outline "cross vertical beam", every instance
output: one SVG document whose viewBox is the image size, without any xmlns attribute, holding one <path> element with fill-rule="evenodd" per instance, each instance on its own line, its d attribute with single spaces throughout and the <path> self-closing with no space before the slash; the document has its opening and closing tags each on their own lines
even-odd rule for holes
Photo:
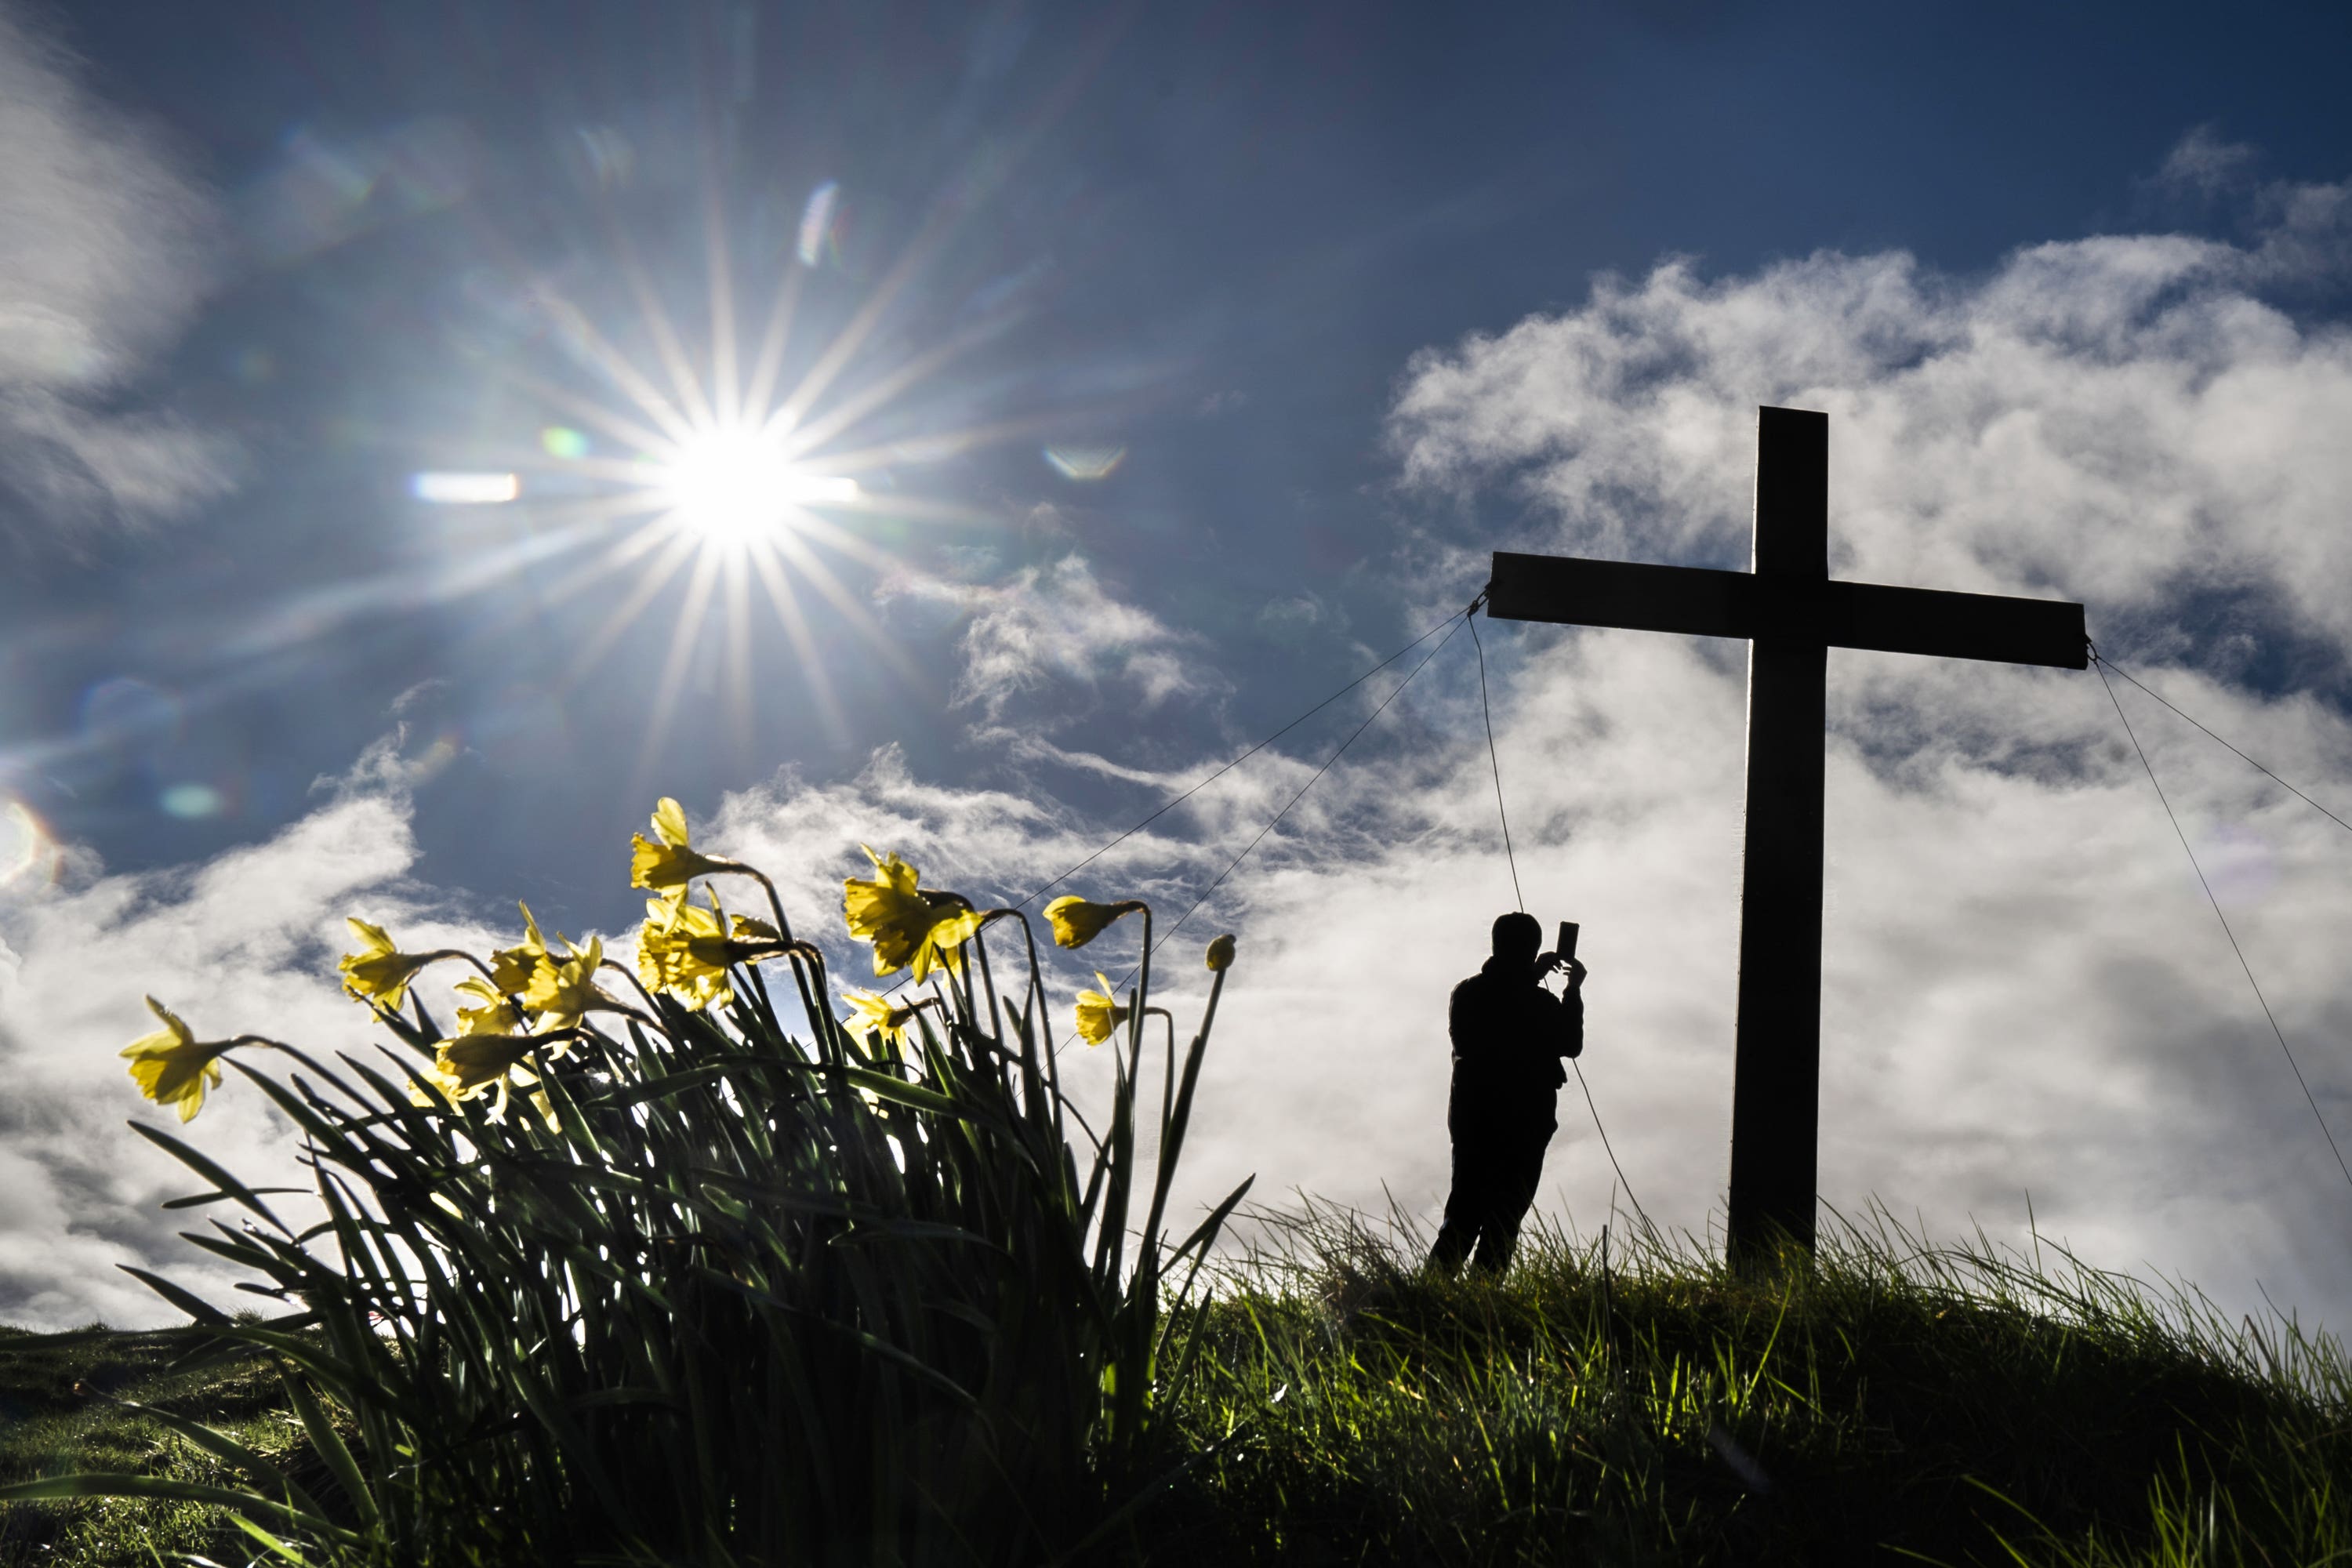
<svg viewBox="0 0 2352 1568">
<path fill-rule="evenodd" d="M 1813 1244 L 1819 1110 L 1826 642 L 1801 634 L 1756 636 L 1750 652 L 1743 887 L 1728 1202 L 1727 1252 L 1734 1268 L 1767 1267 L 1785 1239 L 1811 1251 Z M 1752 568 L 1759 589 L 1799 604 L 1820 602 L 1827 583 L 1827 416 L 1822 413 L 1769 407 L 1759 410 Z"/>
</svg>

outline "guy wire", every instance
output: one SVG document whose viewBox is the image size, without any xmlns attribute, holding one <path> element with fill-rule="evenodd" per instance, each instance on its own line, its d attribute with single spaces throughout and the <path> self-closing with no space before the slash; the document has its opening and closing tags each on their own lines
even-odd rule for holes
<svg viewBox="0 0 2352 1568">
<path fill-rule="evenodd" d="M 1336 763 L 1339 758 L 1444 647 L 1469 619 L 1469 612 L 1458 612 L 1447 621 L 1454 626 L 1440 642 L 1425 655 L 1339 745 L 1316 772 L 1234 858 L 1202 894 L 1199 896 L 1181 916 L 1153 942 L 1151 951 L 1155 953 L 1167 945 L 1177 931 L 1257 846 Z M 1123 990 L 1140 970 L 1139 963 L 1118 983 Z M 1074 1031 L 1055 1050 L 1057 1057 L 1076 1037 Z M 1429 633 L 1414 642 L 1425 640 Z"/>
<path fill-rule="evenodd" d="M 1477 652 L 1482 710 L 1488 743 L 1499 817 L 1515 896 L 1520 912 L 1525 913 L 1524 896 L 1517 872 L 1499 772 L 1499 762 L 1495 742 L 1482 641 L 1475 628 L 1475 612 L 1465 615 Z"/>
<path fill-rule="evenodd" d="M 2347 1164 L 2272 1010 L 2168 801 L 2106 675 L 2106 661 L 2093 649 L 2092 666 L 2099 671 L 2103 684 L 2179 838 L 2268 1021 L 2347 1182 L 2352 1187 L 2352 1166 Z"/>
<path fill-rule="evenodd" d="M 1403 657 L 1454 619 L 1449 616 L 1446 621 L 1436 624 L 1300 714 L 1162 805 L 1141 820 L 1011 906 L 1018 910 L 1045 894 L 1198 792 Z"/>
<path fill-rule="evenodd" d="M 1482 594 L 1465 615 L 1477 649 L 1482 707 L 1498 810 L 1515 896 L 1520 913 L 1526 910 L 1510 838 L 1499 771 L 1499 760 L 1493 730 L 1483 647 L 1475 627 L 1475 614 L 1486 596 Z M 1654 1232 L 1655 1228 L 1639 1202 L 1617 1159 L 1577 1058 L 1569 1058 L 1612 1168 L 1642 1223 Z"/>
<path fill-rule="evenodd" d="M 2104 668 L 2109 668 L 2273 781 L 2341 826 L 2352 831 L 2352 824 L 2307 795 L 2139 680 L 2126 668 L 2101 655 L 2094 647 L 2091 657 Z"/>
<path fill-rule="evenodd" d="M 1190 797 L 1398 660 L 1456 619 L 1450 615 L 1276 730 L 1159 806 L 1153 812 L 1010 906 L 1020 910 L 1051 890 Z M 913 983 L 910 975 L 891 987 L 887 994 L 894 995 Z"/>
</svg>

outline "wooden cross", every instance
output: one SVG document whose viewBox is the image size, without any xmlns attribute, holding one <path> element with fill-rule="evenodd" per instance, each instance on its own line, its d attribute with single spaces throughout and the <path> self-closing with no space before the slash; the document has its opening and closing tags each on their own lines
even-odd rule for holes
<svg viewBox="0 0 2352 1568">
<path fill-rule="evenodd" d="M 1751 573 L 1496 552 L 1486 606 L 1494 617 L 1748 639 L 1750 643 L 1745 849 L 1727 1247 L 1735 1267 L 1769 1266 L 1785 1241 L 1813 1249 L 1818 1150 L 1826 649 L 1832 646 L 2083 669 L 2088 666 L 2083 606 L 2075 604 L 1833 581 L 1827 578 L 1827 416 L 1820 412 L 1760 408 Z"/>
</svg>

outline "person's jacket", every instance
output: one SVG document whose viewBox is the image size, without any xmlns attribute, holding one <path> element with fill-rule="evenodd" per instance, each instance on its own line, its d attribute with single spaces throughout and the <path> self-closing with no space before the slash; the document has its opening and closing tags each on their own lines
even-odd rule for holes
<svg viewBox="0 0 2352 1568">
<path fill-rule="evenodd" d="M 1556 998 L 1532 977 L 1532 965 L 1491 956 L 1479 973 L 1458 984 L 1452 994 L 1448 1018 L 1456 1086 L 1503 1094 L 1517 1092 L 1551 1095 L 1567 1079 L 1560 1058 L 1580 1056 L 1583 1041 L 1583 1008 L 1580 994 L 1574 990 Z"/>
</svg>

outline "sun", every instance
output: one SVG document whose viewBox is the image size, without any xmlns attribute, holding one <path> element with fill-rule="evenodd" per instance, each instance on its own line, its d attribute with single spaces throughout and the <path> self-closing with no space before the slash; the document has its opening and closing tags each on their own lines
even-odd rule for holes
<svg viewBox="0 0 2352 1568">
<path fill-rule="evenodd" d="M 747 545 L 787 528 L 810 505 L 855 503 L 860 493 L 856 479 L 814 472 L 792 461 L 784 442 L 761 427 L 718 426 L 695 433 L 654 463 L 657 473 L 653 488 L 681 529 L 714 545 Z"/>
<path fill-rule="evenodd" d="M 825 732 L 845 742 L 852 732 L 830 677 L 845 661 L 887 668 L 912 691 L 928 691 L 932 678 L 878 622 L 860 573 L 880 579 L 901 570 L 908 530 L 994 525 L 995 511 L 907 481 L 913 473 L 992 442 L 1029 439 L 1039 426 L 1034 416 L 931 423 L 916 395 L 994 330 L 986 318 L 930 342 L 908 336 L 901 305 L 942 245 L 945 229 L 918 234 L 824 340 L 796 338 L 798 302 L 818 264 L 806 250 L 783 264 L 761 326 L 737 318 L 733 253 L 716 196 L 707 202 L 709 335 L 697 349 L 643 278 L 623 232 L 614 231 L 619 273 L 633 279 L 646 363 L 619 347 L 589 312 L 544 279 L 530 279 L 530 307 L 564 353 L 562 375 L 518 360 L 496 366 L 498 376 L 548 418 L 532 444 L 505 437 L 494 471 L 416 473 L 411 493 L 429 505 L 528 505 L 531 524 L 468 564 L 463 592 L 487 592 L 520 572 L 561 562 L 528 599 L 534 616 L 601 587 L 613 591 L 566 664 L 566 690 L 586 681 L 649 615 L 671 619 L 640 742 L 639 781 L 656 765 L 689 685 L 720 697 L 720 728 L 748 744 L 754 733 L 756 688 L 781 676 L 803 683 Z M 753 621 L 772 618 L 792 646 L 788 659 L 755 669 Z"/>
</svg>

